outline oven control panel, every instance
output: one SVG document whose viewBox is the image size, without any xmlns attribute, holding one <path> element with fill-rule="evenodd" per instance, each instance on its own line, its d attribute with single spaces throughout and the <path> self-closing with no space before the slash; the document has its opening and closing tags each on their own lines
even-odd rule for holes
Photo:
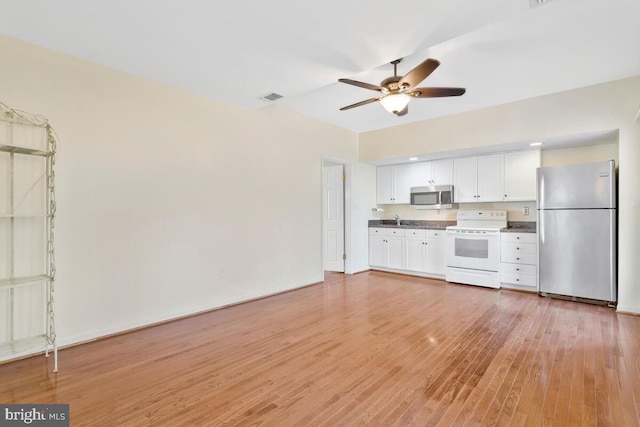
<svg viewBox="0 0 640 427">
<path fill-rule="evenodd" d="M 459 210 L 457 213 L 457 221 L 463 220 L 494 219 L 500 219 L 504 218 L 506 220 L 507 215 L 507 211 L 485 210 Z"/>
<path fill-rule="evenodd" d="M 481 230 L 484 228 L 492 228 L 499 229 L 507 227 L 507 211 L 489 210 L 459 210 L 457 213 L 457 227 L 475 228 Z"/>
</svg>

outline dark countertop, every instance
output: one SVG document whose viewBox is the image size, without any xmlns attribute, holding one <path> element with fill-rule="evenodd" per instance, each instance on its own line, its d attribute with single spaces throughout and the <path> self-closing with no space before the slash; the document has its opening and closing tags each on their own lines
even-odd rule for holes
<svg viewBox="0 0 640 427">
<path fill-rule="evenodd" d="M 396 220 L 369 220 L 369 227 L 391 228 L 412 229 L 421 229 L 444 230 L 448 226 L 456 225 L 456 221 L 441 221 L 419 220 L 401 220 L 400 226 L 396 225 Z"/>
<path fill-rule="evenodd" d="M 537 223 L 535 222 L 514 221 L 512 222 L 510 221 L 507 228 L 501 229 L 501 232 L 505 232 L 510 233 L 508 232 L 529 233 L 536 233 L 537 229 Z"/>
<path fill-rule="evenodd" d="M 401 220 L 400 226 L 396 225 L 396 220 L 369 220 L 368 227 L 390 228 L 411 229 L 421 229 L 444 230 L 448 226 L 456 225 L 456 221 L 444 221 L 422 220 Z M 536 222 L 510 221 L 507 228 L 500 229 L 502 232 L 536 233 Z"/>
</svg>

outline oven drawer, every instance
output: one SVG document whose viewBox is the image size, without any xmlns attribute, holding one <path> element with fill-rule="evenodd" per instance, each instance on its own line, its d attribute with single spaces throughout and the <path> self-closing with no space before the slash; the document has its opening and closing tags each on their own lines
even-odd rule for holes
<svg viewBox="0 0 640 427">
<path fill-rule="evenodd" d="M 529 254 L 521 253 L 505 252 L 503 251 L 501 255 L 501 261 L 504 263 L 516 263 L 537 265 L 537 254 Z"/>
<path fill-rule="evenodd" d="M 503 253 L 507 252 L 523 254 L 530 254 L 537 255 L 537 245 L 534 243 L 523 243 L 505 242 L 503 241 L 501 245 L 501 249 Z"/>
</svg>

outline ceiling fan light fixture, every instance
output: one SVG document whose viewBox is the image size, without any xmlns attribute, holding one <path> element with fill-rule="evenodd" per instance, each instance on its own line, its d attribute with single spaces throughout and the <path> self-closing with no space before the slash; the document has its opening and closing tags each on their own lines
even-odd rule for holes
<svg viewBox="0 0 640 427">
<path fill-rule="evenodd" d="M 386 110 L 393 114 L 396 114 L 404 109 L 408 104 L 411 98 L 410 96 L 404 93 L 397 93 L 388 95 L 380 99 L 380 102 Z"/>
</svg>

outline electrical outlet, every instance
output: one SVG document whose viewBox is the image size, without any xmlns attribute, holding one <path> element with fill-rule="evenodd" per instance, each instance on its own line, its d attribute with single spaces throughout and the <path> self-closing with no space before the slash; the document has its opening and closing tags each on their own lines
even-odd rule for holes
<svg viewBox="0 0 640 427">
<path fill-rule="evenodd" d="M 523 215 L 529 215 L 529 207 L 523 207 L 522 210 Z"/>
</svg>

